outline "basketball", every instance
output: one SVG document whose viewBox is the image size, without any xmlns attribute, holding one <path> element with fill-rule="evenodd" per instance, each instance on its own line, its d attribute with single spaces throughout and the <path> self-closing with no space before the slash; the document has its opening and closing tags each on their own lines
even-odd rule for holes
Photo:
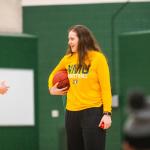
<svg viewBox="0 0 150 150">
<path fill-rule="evenodd" d="M 68 87 L 69 90 L 70 84 L 69 83 L 68 74 L 66 70 L 60 70 L 62 71 L 58 71 L 54 76 L 53 79 L 52 83 L 53 81 L 53 85 L 54 85 L 58 82 L 57 88 L 62 89 L 60 88 Z"/>
</svg>

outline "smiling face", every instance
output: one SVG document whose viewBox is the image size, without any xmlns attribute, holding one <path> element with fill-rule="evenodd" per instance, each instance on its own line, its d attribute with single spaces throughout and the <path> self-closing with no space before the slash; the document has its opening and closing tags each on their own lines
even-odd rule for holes
<svg viewBox="0 0 150 150">
<path fill-rule="evenodd" d="M 68 44 L 70 47 L 72 52 L 77 52 L 78 48 L 78 45 L 79 39 L 76 32 L 72 30 L 71 30 L 68 35 Z"/>
</svg>

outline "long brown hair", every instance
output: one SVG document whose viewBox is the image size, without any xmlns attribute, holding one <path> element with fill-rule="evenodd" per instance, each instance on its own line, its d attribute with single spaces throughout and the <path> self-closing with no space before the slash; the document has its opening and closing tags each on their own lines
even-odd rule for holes
<svg viewBox="0 0 150 150">
<path fill-rule="evenodd" d="M 87 55 L 87 51 L 93 50 L 96 51 L 101 51 L 100 47 L 92 33 L 86 26 L 82 25 L 75 25 L 71 27 L 70 27 L 68 31 L 68 33 L 71 31 L 77 32 L 76 33 L 79 39 L 78 46 L 78 69 L 82 69 L 80 68 L 85 65 L 85 60 Z M 72 54 L 71 48 L 69 45 L 66 53 L 67 54 Z"/>
</svg>

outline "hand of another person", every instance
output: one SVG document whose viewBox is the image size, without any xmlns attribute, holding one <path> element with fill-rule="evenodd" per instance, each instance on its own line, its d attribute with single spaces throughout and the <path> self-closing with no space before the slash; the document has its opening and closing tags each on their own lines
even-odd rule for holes
<svg viewBox="0 0 150 150">
<path fill-rule="evenodd" d="M 107 129 L 110 128 L 112 120 L 111 122 L 111 116 L 109 115 L 103 115 L 103 116 L 99 124 L 100 127 L 102 123 L 104 124 L 103 127 L 103 129 Z"/>
<path fill-rule="evenodd" d="M 68 87 L 62 88 L 61 89 L 57 88 L 58 83 L 57 82 L 54 86 L 49 89 L 50 94 L 53 95 L 66 95 L 68 90 Z"/>
<path fill-rule="evenodd" d="M 0 84 L 0 94 L 5 94 L 8 90 L 9 87 L 6 85 L 5 81 L 2 81 Z"/>
</svg>

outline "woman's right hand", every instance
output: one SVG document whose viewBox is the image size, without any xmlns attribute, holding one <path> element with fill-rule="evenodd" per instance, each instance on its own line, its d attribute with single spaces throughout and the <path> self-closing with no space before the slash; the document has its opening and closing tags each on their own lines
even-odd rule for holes
<svg viewBox="0 0 150 150">
<path fill-rule="evenodd" d="M 53 87 L 49 88 L 49 91 L 51 95 L 66 95 L 68 90 L 68 87 L 62 88 L 61 89 L 57 88 L 58 83 L 56 83 Z"/>
</svg>

